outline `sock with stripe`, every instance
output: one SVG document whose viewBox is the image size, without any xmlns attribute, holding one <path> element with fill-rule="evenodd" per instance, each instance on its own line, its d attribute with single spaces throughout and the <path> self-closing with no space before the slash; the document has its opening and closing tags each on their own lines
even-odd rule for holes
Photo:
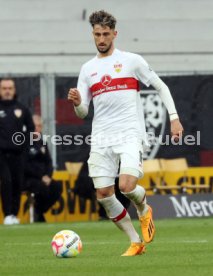
<svg viewBox="0 0 213 276">
<path fill-rule="evenodd" d="M 135 189 L 132 191 L 127 193 L 123 193 L 126 197 L 132 201 L 135 206 L 137 210 L 138 216 L 140 217 L 144 215 L 145 215 L 148 210 L 148 205 L 146 203 L 146 194 L 145 190 L 142 186 L 138 185 L 137 185 Z"/>
<path fill-rule="evenodd" d="M 114 193 L 112 196 L 101 199 L 98 199 L 99 203 L 104 207 L 109 218 L 115 223 L 117 227 L 126 233 L 129 238 L 131 242 L 139 243 L 141 240 L 133 225 L 130 217 L 127 211 L 116 197 Z"/>
</svg>

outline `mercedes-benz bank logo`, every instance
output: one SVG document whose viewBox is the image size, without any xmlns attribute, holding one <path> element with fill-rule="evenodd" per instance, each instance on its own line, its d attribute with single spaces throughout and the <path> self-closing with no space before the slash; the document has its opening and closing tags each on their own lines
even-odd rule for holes
<svg viewBox="0 0 213 276">
<path fill-rule="evenodd" d="M 101 78 L 101 82 L 103 86 L 107 86 L 111 83 L 112 79 L 110 75 L 105 75 Z"/>
<path fill-rule="evenodd" d="M 140 92 L 140 95 L 143 107 L 145 122 L 146 130 L 148 134 L 148 139 L 150 143 L 150 148 L 147 152 L 142 155 L 146 159 L 150 159 L 155 157 L 160 147 L 160 143 L 158 139 L 159 136 L 163 136 L 165 130 L 166 120 L 166 110 L 161 99 L 159 95 L 159 93 L 154 90 L 146 90 Z"/>
</svg>

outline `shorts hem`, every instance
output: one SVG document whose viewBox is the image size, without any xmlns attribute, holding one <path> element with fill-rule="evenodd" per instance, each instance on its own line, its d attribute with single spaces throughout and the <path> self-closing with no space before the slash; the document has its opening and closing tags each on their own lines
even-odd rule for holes
<svg viewBox="0 0 213 276">
<path fill-rule="evenodd" d="M 120 169 L 119 175 L 125 174 L 128 175 L 134 176 L 138 178 L 144 177 L 143 176 L 143 172 L 142 172 L 139 170 L 134 168 L 124 167 Z"/>
<path fill-rule="evenodd" d="M 106 187 L 114 186 L 115 184 L 115 177 L 105 177 L 101 176 L 103 177 L 92 177 L 95 189 L 108 188 Z"/>
</svg>

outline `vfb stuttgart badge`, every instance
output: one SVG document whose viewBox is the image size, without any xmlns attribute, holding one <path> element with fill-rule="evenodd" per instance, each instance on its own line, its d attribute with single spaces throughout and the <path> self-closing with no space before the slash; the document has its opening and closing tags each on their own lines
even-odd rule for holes
<svg viewBox="0 0 213 276">
<path fill-rule="evenodd" d="M 114 65 L 115 72 L 119 73 L 120 71 L 121 73 L 122 68 L 122 64 L 118 62 Z"/>
<path fill-rule="evenodd" d="M 20 109 L 16 109 L 15 108 L 14 113 L 17 118 L 20 118 L 22 115 L 22 110 Z"/>
</svg>

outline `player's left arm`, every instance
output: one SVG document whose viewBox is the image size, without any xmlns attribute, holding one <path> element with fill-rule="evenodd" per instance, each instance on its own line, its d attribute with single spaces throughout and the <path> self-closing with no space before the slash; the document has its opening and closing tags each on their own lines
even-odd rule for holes
<svg viewBox="0 0 213 276">
<path fill-rule="evenodd" d="M 171 134 L 174 139 L 178 139 L 182 136 L 183 132 L 183 128 L 178 116 L 174 102 L 169 89 L 167 85 L 156 75 L 155 76 L 155 77 L 150 80 L 150 84 L 158 91 L 161 98 L 163 102 L 166 107 L 169 114 L 171 125 Z"/>
<path fill-rule="evenodd" d="M 177 112 L 172 96 L 168 87 L 158 76 L 149 66 L 145 60 L 140 56 L 139 55 L 135 55 L 134 65 L 135 67 L 135 76 L 147 86 L 151 85 L 158 91 L 161 98 L 169 114 L 171 125 L 171 134 L 173 138 L 177 139 L 182 136 L 183 132 L 183 128 L 178 116 Z"/>
</svg>

